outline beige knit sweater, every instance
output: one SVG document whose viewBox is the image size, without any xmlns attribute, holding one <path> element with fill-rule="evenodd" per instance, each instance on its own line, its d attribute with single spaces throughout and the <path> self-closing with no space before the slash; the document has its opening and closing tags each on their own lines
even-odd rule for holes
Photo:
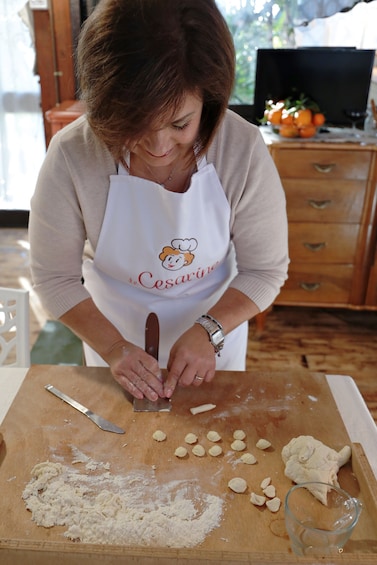
<svg viewBox="0 0 377 565">
<path fill-rule="evenodd" d="M 116 165 L 110 153 L 97 139 L 83 116 L 56 134 L 51 141 L 44 163 L 41 169 L 35 193 L 32 199 L 29 229 L 31 252 L 31 266 L 34 285 L 43 305 L 52 316 L 58 318 L 90 295 L 81 282 L 82 257 L 86 241 L 93 253 L 96 248 L 105 211 L 109 185 L 109 176 L 116 173 Z M 214 165 L 231 208 L 230 236 L 235 247 L 238 273 L 230 285 L 251 298 L 262 312 L 273 302 L 286 278 L 288 264 L 287 223 L 284 192 L 274 164 L 257 127 L 250 124 L 231 111 L 228 111 L 207 154 L 207 161 Z M 146 206 L 146 216 L 150 212 Z"/>
</svg>

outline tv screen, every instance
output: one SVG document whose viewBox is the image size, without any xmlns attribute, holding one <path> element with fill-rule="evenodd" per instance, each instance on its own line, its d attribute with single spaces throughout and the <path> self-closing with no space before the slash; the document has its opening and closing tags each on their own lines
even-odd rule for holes
<svg viewBox="0 0 377 565">
<path fill-rule="evenodd" d="M 371 77 L 375 54 L 375 50 L 363 50 L 352 48 L 322 47 L 314 48 L 279 49 L 258 49 L 257 54 L 254 101 L 254 122 L 258 124 L 263 117 L 266 100 L 270 99 L 277 101 L 293 95 L 298 97 L 302 92 L 316 102 L 326 117 L 326 124 L 331 126 L 350 127 L 350 119 L 345 115 L 344 110 L 354 109 L 365 111 L 367 106 Z"/>
</svg>

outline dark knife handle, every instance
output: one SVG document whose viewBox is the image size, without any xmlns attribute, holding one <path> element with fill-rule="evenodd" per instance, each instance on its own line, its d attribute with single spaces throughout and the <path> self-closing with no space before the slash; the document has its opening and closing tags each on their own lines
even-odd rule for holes
<svg viewBox="0 0 377 565">
<path fill-rule="evenodd" d="M 148 315 L 146 322 L 145 331 L 145 351 L 152 356 L 158 361 L 159 343 L 159 323 L 158 316 L 153 312 Z"/>
</svg>

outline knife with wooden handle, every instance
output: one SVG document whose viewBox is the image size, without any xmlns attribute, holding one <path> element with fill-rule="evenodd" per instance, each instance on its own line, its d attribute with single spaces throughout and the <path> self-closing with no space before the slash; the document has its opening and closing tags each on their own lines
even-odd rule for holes
<svg viewBox="0 0 377 565">
<path fill-rule="evenodd" d="M 122 434 L 126 432 L 122 429 L 96 414 L 81 404 L 64 393 L 57 389 L 53 385 L 49 384 L 45 385 L 45 389 L 53 394 L 57 397 L 64 401 L 71 406 L 85 415 L 101 429 L 107 431 Z"/>
<path fill-rule="evenodd" d="M 158 360 L 159 343 L 159 321 L 157 315 L 152 312 L 147 317 L 145 329 L 145 351 L 157 360 Z M 164 398 L 158 398 L 157 401 L 151 401 L 145 397 L 142 399 L 133 398 L 133 408 L 135 412 L 152 412 L 171 411 L 171 403 L 170 399 Z"/>
</svg>

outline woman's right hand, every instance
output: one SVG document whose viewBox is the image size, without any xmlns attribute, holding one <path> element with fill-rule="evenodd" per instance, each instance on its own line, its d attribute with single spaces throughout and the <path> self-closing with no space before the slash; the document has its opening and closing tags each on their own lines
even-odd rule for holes
<svg viewBox="0 0 377 565">
<path fill-rule="evenodd" d="M 147 353 L 141 348 L 131 343 L 125 341 L 112 350 L 106 360 L 110 367 L 111 372 L 117 382 L 134 397 L 141 399 L 145 397 L 152 401 L 156 401 L 160 397 L 165 397 L 161 371 L 157 360 L 152 356 Z"/>
</svg>

